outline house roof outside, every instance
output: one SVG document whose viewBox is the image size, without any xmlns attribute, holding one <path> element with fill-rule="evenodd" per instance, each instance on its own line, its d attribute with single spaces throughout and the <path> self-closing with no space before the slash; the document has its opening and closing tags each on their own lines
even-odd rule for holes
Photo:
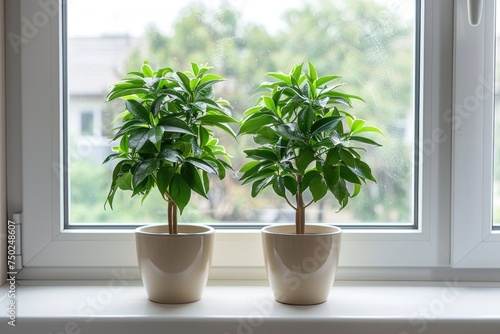
<svg viewBox="0 0 500 334">
<path fill-rule="evenodd" d="M 68 89 L 70 95 L 89 96 L 99 96 L 106 95 L 110 86 L 121 78 L 126 74 L 126 70 L 125 65 L 128 58 L 135 49 L 140 46 L 143 40 L 139 38 L 133 38 L 129 36 L 104 36 L 100 37 L 81 37 L 68 39 Z"/>
</svg>

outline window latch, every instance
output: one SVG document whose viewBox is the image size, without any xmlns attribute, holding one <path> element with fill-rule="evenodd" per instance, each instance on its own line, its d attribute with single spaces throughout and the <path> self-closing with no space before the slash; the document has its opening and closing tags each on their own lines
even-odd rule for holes
<svg viewBox="0 0 500 334">
<path fill-rule="evenodd" d="M 12 221 L 8 221 L 8 271 L 12 272 L 23 269 L 22 248 L 22 234 L 21 213 L 16 213 L 12 215 Z"/>
<path fill-rule="evenodd" d="M 472 26 L 476 26 L 480 25 L 483 8 L 483 0 L 468 0 L 468 14 L 469 22 Z"/>
</svg>

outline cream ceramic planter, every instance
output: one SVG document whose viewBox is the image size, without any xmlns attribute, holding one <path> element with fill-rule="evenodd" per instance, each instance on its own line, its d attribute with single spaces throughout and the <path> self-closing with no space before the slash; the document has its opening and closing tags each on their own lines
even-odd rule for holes
<svg viewBox="0 0 500 334">
<path fill-rule="evenodd" d="M 319 225 L 306 225 L 304 234 L 299 235 L 295 234 L 295 225 L 275 225 L 262 228 L 262 236 L 264 255 L 269 282 L 275 298 L 279 302 L 298 305 L 307 305 L 323 303 L 327 300 L 331 288 L 333 284 L 338 263 L 341 240 L 341 229 L 335 226 Z"/>
<path fill-rule="evenodd" d="M 211 226 L 193 225 L 178 225 L 178 235 L 169 235 L 167 225 L 152 225 L 136 228 L 135 233 L 137 254 L 140 272 L 148 297 L 152 301 L 160 303 L 187 303 L 196 301 L 200 299 L 207 282 L 213 249 L 215 231 Z"/>
</svg>

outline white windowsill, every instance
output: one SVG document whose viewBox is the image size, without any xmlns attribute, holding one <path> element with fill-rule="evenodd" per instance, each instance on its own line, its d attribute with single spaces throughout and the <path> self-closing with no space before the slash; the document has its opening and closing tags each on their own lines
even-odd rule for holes
<svg viewBox="0 0 500 334">
<path fill-rule="evenodd" d="M 109 282 L 73 284 L 55 281 L 17 286 L 16 297 L 17 312 L 15 329 L 7 324 L 8 284 L 0 288 L 0 333 L 60 333 L 75 334 L 90 333 L 94 334 L 107 333 L 188 333 L 219 334 L 246 333 L 369 333 L 373 334 L 450 333 L 496 333 L 500 333 L 500 285 L 482 283 L 457 286 L 451 283 L 422 284 L 418 283 L 336 283 L 327 302 L 319 305 L 298 307 L 278 303 L 273 300 L 268 286 L 252 285 L 209 285 L 201 301 L 182 305 L 163 305 L 147 301 L 143 287 L 136 282 L 114 280 Z"/>
</svg>

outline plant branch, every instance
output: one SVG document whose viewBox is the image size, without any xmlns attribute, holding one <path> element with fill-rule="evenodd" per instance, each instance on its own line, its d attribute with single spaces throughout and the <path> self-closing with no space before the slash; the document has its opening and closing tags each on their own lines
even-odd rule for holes
<svg viewBox="0 0 500 334">
<path fill-rule="evenodd" d="M 173 208 L 172 212 L 173 224 L 172 223 L 173 230 L 172 234 L 178 234 L 178 212 L 177 214 L 178 209 L 176 204 L 174 202 L 173 204 Z"/>
<path fill-rule="evenodd" d="M 286 195 L 286 194 L 285 192 L 285 196 L 284 196 L 286 201 L 290 207 L 291 206 L 294 210 L 298 210 L 297 209 L 289 200 Z"/>
<path fill-rule="evenodd" d="M 304 206 L 304 209 L 310 206 L 314 201 L 315 200 L 311 200 L 308 204 Z"/>
<path fill-rule="evenodd" d="M 168 202 L 168 212 L 167 219 L 169 231 L 169 234 L 173 234 L 173 214 L 172 216 L 173 210 L 172 203 L 173 203 L 171 199 L 169 199 Z"/>
<path fill-rule="evenodd" d="M 304 205 L 302 193 L 298 190 L 296 196 L 296 203 L 297 207 L 296 214 L 296 234 L 304 234 L 305 232 L 305 207 Z M 297 177 L 297 183 L 299 188 L 299 190 L 302 182 L 302 175 L 298 174 Z"/>
</svg>

